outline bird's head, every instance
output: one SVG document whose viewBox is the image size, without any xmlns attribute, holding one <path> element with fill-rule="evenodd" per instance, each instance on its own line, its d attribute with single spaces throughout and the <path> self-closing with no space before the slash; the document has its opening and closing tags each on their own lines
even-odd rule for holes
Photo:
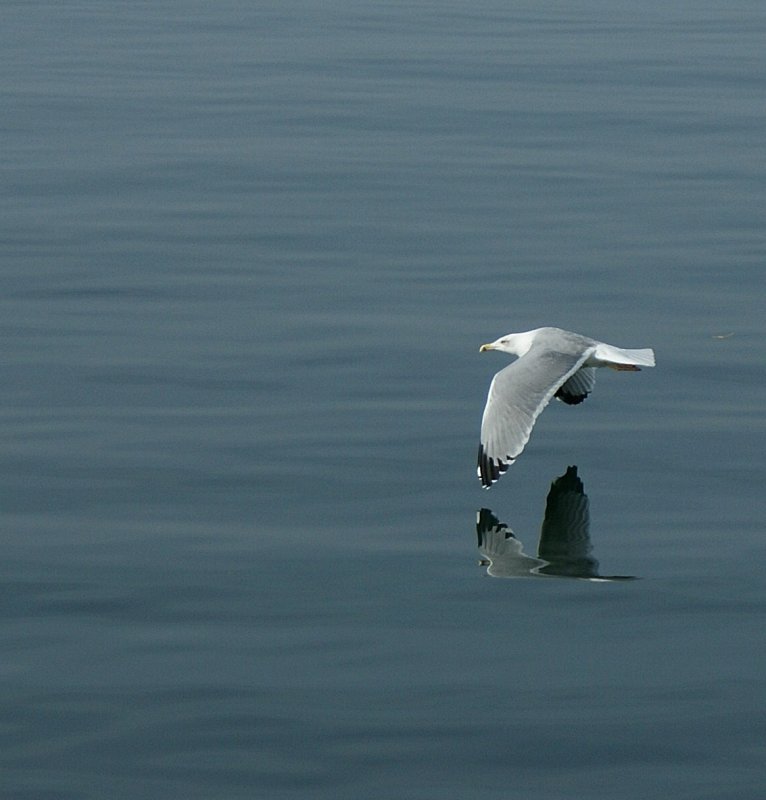
<svg viewBox="0 0 766 800">
<path fill-rule="evenodd" d="M 480 352 L 495 350 L 518 356 L 524 355 L 530 348 L 536 331 L 529 331 L 523 333 L 507 334 L 499 338 L 493 342 L 481 345 Z"/>
<path fill-rule="evenodd" d="M 513 335 L 509 334 L 498 339 L 493 342 L 481 345 L 480 352 L 484 352 L 494 350 L 498 350 L 512 354 L 516 354 L 516 349 Z"/>
</svg>

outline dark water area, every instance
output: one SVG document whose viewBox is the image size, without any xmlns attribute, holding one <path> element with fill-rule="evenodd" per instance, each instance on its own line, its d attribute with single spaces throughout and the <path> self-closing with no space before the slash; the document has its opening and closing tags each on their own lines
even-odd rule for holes
<svg viewBox="0 0 766 800">
<path fill-rule="evenodd" d="M 766 777 L 764 386 L 765 11 L 760 3 L 414 3 L 111 3 L 6 3 L 0 53 L 3 103 L 0 262 L 0 432 L 0 799 L 31 800 L 119 798 L 637 798 L 761 798 Z M 507 357 L 477 350 L 484 341 L 543 325 L 558 325 L 622 347 L 654 347 L 658 367 L 633 374 L 604 371 L 586 404 L 549 406 L 518 463 L 487 493 L 475 477 L 475 452 L 487 386 Z M 551 488 L 574 465 L 566 500 Z"/>
</svg>

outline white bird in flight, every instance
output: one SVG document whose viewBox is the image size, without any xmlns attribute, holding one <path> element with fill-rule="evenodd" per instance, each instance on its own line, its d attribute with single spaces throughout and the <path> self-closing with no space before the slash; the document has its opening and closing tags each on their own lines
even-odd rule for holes
<svg viewBox="0 0 766 800">
<path fill-rule="evenodd" d="M 508 334 L 491 343 L 482 345 L 479 351 L 498 350 L 518 356 L 517 360 L 496 374 L 491 383 L 482 420 L 477 473 L 484 488 L 490 488 L 523 451 L 538 416 L 554 396 L 568 404 L 578 404 L 586 398 L 595 385 L 595 368 L 608 367 L 621 371 L 638 371 L 641 366 L 654 367 L 655 361 L 653 349 L 622 349 L 575 333 L 552 327 L 544 327 L 522 333 Z"/>
</svg>

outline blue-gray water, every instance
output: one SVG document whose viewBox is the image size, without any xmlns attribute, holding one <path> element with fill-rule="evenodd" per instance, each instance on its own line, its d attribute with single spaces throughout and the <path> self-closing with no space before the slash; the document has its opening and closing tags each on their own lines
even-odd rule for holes
<svg viewBox="0 0 766 800">
<path fill-rule="evenodd" d="M 0 44 L 2 108 L 0 270 L 0 423 L 0 799 L 21 800 L 464 798 L 761 798 L 766 777 L 766 503 L 764 492 L 764 347 L 766 10 L 761 2 L 406 2 L 92 2 L 6 2 Z M 657 369 L 600 375 L 594 395 L 579 407 L 555 403 L 544 413 L 522 458 L 490 493 L 480 489 L 474 463 L 481 412 L 491 375 L 508 360 L 477 348 L 502 334 L 553 323 L 621 346 L 655 348 Z M 477 544 L 476 511 L 490 508 L 534 557 L 550 484 L 575 464 L 589 501 L 591 553 L 602 576 L 637 576 L 633 581 L 492 578 Z"/>
</svg>

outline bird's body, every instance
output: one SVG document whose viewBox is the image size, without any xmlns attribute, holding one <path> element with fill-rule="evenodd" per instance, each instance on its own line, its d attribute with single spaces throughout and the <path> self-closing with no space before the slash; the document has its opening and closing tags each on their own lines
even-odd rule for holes
<svg viewBox="0 0 766 800">
<path fill-rule="evenodd" d="M 491 383 L 482 421 L 477 471 L 483 486 L 488 489 L 522 452 L 538 416 L 554 396 L 569 404 L 577 404 L 583 401 L 594 388 L 596 368 L 607 367 L 621 371 L 638 371 L 641 366 L 655 366 L 654 354 L 651 349 L 622 349 L 575 333 L 552 327 L 545 327 L 521 333 L 509 334 L 481 347 L 479 351 L 498 350 L 518 356 L 517 360 L 496 374 Z"/>
</svg>

